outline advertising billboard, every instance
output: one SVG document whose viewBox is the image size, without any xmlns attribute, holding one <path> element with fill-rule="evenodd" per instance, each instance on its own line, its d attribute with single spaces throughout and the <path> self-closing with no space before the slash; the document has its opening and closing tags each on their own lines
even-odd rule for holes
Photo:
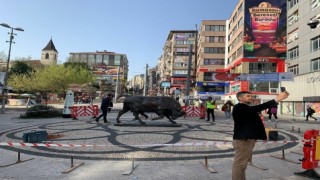
<svg viewBox="0 0 320 180">
<path fill-rule="evenodd" d="M 244 34 L 243 38 L 244 44 L 243 48 L 244 50 L 244 57 L 250 58 L 263 57 L 286 58 L 286 43 L 287 39 L 286 32 L 286 17 L 287 13 L 286 6 L 286 0 L 245 0 L 245 5 L 244 30 Z"/>
</svg>

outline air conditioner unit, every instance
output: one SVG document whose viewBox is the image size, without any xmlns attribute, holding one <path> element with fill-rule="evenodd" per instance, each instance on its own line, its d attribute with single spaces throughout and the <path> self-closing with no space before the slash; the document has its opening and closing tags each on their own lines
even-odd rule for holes
<svg viewBox="0 0 320 180">
<path fill-rule="evenodd" d="M 269 93 L 274 94 L 278 94 L 278 88 L 270 88 Z"/>
</svg>

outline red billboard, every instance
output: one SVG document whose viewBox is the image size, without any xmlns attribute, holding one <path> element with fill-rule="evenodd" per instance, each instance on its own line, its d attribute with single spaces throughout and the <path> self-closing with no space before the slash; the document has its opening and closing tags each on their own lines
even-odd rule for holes
<svg viewBox="0 0 320 180">
<path fill-rule="evenodd" d="M 286 13 L 287 15 L 286 6 L 286 0 L 245 0 L 245 4 L 244 31 L 244 38 L 243 36 L 244 44 L 243 48 L 244 50 L 244 57 L 250 58 L 263 57 L 269 57 L 286 58 L 286 38 Z"/>
</svg>

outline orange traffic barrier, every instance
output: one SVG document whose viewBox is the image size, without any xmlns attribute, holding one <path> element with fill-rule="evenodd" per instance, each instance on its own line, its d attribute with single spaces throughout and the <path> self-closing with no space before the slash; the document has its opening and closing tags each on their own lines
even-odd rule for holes
<svg viewBox="0 0 320 180">
<path fill-rule="evenodd" d="M 92 105 L 88 106 L 72 106 L 71 109 L 71 116 L 73 119 L 77 119 L 77 117 L 86 116 L 91 116 L 95 118 L 96 118 L 99 112 L 99 110 L 98 105 Z"/>
<path fill-rule="evenodd" d="M 201 111 L 200 107 L 192 106 L 182 106 L 183 110 L 187 113 L 186 114 L 185 116 L 192 117 L 200 117 Z"/>
</svg>

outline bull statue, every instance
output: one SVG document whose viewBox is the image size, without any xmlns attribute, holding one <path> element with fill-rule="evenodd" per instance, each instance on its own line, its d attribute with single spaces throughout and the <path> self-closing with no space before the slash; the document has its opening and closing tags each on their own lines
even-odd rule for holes
<svg viewBox="0 0 320 180">
<path fill-rule="evenodd" d="M 140 114 L 144 115 L 147 119 L 147 116 L 143 113 L 146 112 L 152 112 L 157 114 L 159 116 L 156 118 L 151 119 L 154 120 L 166 117 L 171 123 L 176 124 L 174 120 L 186 114 L 183 110 L 180 104 L 173 99 L 172 97 L 162 96 L 126 96 L 123 102 L 123 110 L 119 111 L 118 115 L 116 119 L 117 123 L 121 123 L 120 118 L 123 114 L 129 111 L 132 111 L 134 116 L 136 120 L 139 120 L 140 124 L 146 124 L 139 118 L 139 114 Z"/>
</svg>

